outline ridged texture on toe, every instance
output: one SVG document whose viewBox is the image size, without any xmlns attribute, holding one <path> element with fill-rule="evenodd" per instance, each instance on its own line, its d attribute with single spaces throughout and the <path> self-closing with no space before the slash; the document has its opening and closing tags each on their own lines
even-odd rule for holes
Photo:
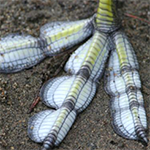
<svg viewBox="0 0 150 150">
<path fill-rule="evenodd" d="M 43 101 L 47 106 L 57 109 L 61 107 L 68 95 L 72 91 L 70 91 L 73 85 L 76 80 L 77 77 L 75 75 L 73 76 L 67 76 L 59 77 L 52 79 L 45 83 L 41 90 L 40 94 Z M 91 81 L 92 80 L 88 80 L 83 86 L 78 95 L 77 98 L 74 108 L 77 112 L 80 112 L 84 110 L 89 104 L 93 98 L 96 92 L 96 83 Z M 79 85 L 76 85 L 76 89 L 74 89 L 74 91 L 80 87 L 77 86 Z M 74 94 L 73 92 L 72 94 Z"/>
<path fill-rule="evenodd" d="M 39 39 L 33 37 L 29 35 L 21 34 L 10 34 L 0 40 L 0 72 L 6 73 L 10 73 L 15 72 L 31 67 L 35 65 L 39 62 L 44 59 L 45 55 L 44 57 L 43 52 L 39 43 Z"/>
<path fill-rule="evenodd" d="M 92 18 L 79 21 L 58 22 L 54 22 L 46 24 L 40 28 L 40 38 L 45 41 L 44 53 L 49 56 L 55 55 L 56 54 L 62 52 L 67 49 L 70 48 L 76 44 L 77 44 L 83 41 L 91 35 L 93 31 L 93 26 L 92 22 L 93 20 L 93 16 Z"/>
<path fill-rule="evenodd" d="M 47 56 L 52 56 L 64 51 L 79 43 L 83 41 L 91 35 L 93 31 L 93 26 L 92 22 L 93 20 L 93 16 L 92 18 L 79 21 L 65 22 L 56 22 L 48 23 L 42 27 L 41 26 L 40 33 L 40 37 L 38 38 L 33 37 L 29 35 L 21 34 L 11 34 L 3 38 L 1 38 L 0 43 L 0 72 L 7 73 L 11 73 L 20 71 L 24 69 L 29 68 L 35 65 L 42 60 Z"/>
<path fill-rule="evenodd" d="M 70 58 L 65 67 L 65 69 L 67 72 L 71 72 L 73 74 L 80 74 L 85 77 L 88 78 L 90 78 L 95 81 L 96 80 L 97 80 L 102 76 L 105 63 L 107 59 L 108 55 L 110 49 L 108 45 L 109 41 L 109 39 L 107 35 L 106 34 L 102 34 L 96 31 L 93 36 L 90 40 L 80 47 L 75 52 Z"/>
<path fill-rule="evenodd" d="M 74 121 L 76 117 L 76 113 L 75 111 L 71 111 L 71 112 L 66 108 L 62 108 L 55 111 L 56 110 L 49 110 L 43 111 L 37 114 L 30 118 L 28 125 L 28 134 L 29 136 L 33 141 L 41 143 L 44 142 L 44 147 L 47 148 L 49 147 L 50 148 L 54 146 L 57 146 L 64 138 L 68 132 Z"/>
<path fill-rule="evenodd" d="M 138 65 L 137 60 L 132 47 L 124 33 L 120 31 L 113 34 L 113 39 L 116 49 L 117 50 L 112 51 L 107 70 L 105 74 L 106 83 L 105 84 L 105 88 L 107 92 L 111 97 L 111 103 L 110 108 L 111 106 L 112 122 L 113 126 L 116 133 L 128 139 L 140 140 L 141 141 L 146 144 L 148 142 L 146 133 L 147 125 L 146 115 L 144 107 L 143 97 L 141 91 L 140 92 L 141 85 L 140 78 L 138 72 Z"/>
</svg>

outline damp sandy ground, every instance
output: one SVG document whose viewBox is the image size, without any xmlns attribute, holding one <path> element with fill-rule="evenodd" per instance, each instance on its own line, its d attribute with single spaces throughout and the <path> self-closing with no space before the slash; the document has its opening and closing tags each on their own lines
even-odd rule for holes
<svg viewBox="0 0 150 150">
<path fill-rule="evenodd" d="M 55 76 L 59 76 L 64 73 L 62 67 L 64 63 L 69 57 L 70 53 L 66 53 L 65 55 L 60 55 L 56 57 L 45 59 L 43 62 L 32 68 L 15 74 L 0 74 L 0 150 L 40 150 L 41 145 L 33 142 L 27 137 L 27 124 L 29 117 L 41 110 L 49 109 L 40 102 L 31 114 L 27 114 L 30 105 L 38 93 L 41 86 L 42 86 L 43 82 Z M 0 36 L 2 37 L 7 34 L 17 32 L 24 32 L 38 37 L 40 27 L 47 22 L 65 20 L 77 20 L 87 18 L 93 15 L 97 7 L 97 0 L 0 0 Z M 103 88 L 103 78 L 99 85 L 98 91 L 93 101 L 87 109 L 77 117 L 77 119 L 66 138 L 63 141 L 59 148 L 55 148 L 55 150 L 137 150 L 135 149 L 141 150 L 150 149 L 150 143 L 147 148 L 143 147 L 141 143 L 134 141 L 124 139 L 115 134 L 111 126 L 111 122 L 109 106 L 109 98 Z M 150 123 L 150 24 L 125 16 L 124 14 L 129 13 L 150 21 L 150 0 L 126 0 L 123 4 L 123 0 L 120 3 L 119 8 L 120 16 L 122 17 L 125 30 L 135 50 L 140 66 L 140 74 L 143 85 L 142 90 L 144 97 L 148 120 Z M 148 129 L 150 129 L 150 124 L 148 124 Z M 150 134 L 148 134 L 148 138 L 150 139 Z"/>
</svg>

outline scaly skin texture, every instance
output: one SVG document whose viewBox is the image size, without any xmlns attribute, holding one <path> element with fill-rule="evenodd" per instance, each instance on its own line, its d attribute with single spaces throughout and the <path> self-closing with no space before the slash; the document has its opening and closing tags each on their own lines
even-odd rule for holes
<svg viewBox="0 0 150 150">
<path fill-rule="evenodd" d="M 148 142 L 146 132 L 145 133 L 147 126 L 146 117 L 142 95 L 140 91 L 141 86 L 134 83 L 141 82 L 136 71 L 138 70 L 136 57 L 128 40 L 120 28 L 120 22 L 117 16 L 114 2 L 111 0 L 100 0 L 97 14 L 92 18 L 85 20 L 73 22 L 58 22 L 45 25 L 41 29 L 40 37 L 35 40 L 35 44 L 27 35 L 27 43 L 23 40 L 23 35 L 10 35 L 1 40 L 1 72 L 9 73 L 10 72 L 15 72 L 31 66 L 39 62 L 47 56 L 51 56 L 61 52 L 90 37 L 91 39 L 90 43 L 87 47 L 87 52 L 83 52 L 83 60 L 76 63 L 79 65 L 78 70 L 75 70 L 76 67 L 66 67 L 66 71 L 74 74 L 74 79 L 70 76 L 72 85 L 66 88 L 63 82 L 57 85 L 59 86 L 55 88 L 55 80 L 54 82 L 55 92 L 61 93 L 63 89 L 66 96 L 62 99 L 58 99 L 57 97 L 53 97 L 53 101 L 57 107 L 52 105 L 50 106 L 57 109 L 52 112 L 44 113 L 46 112 L 41 112 L 30 119 L 28 127 L 28 133 L 30 138 L 35 141 L 43 143 L 43 150 L 49 149 L 59 145 L 60 143 L 66 135 L 73 123 L 78 113 L 86 108 L 95 94 L 96 89 L 96 82 L 101 78 L 109 52 L 111 51 L 113 57 L 113 51 L 116 51 L 117 55 L 115 60 L 110 60 L 109 64 L 112 65 L 106 73 L 107 79 L 106 89 L 111 98 L 111 104 L 113 124 L 114 130 L 120 135 L 128 139 L 141 140 L 146 146 Z M 49 97 L 48 92 L 46 94 L 45 90 L 49 84 L 48 84 L 41 89 L 41 96 L 43 93 L 43 101 L 49 101 L 44 97 Z M 30 59 L 24 53 L 29 50 L 33 54 Z M 92 86 L 95 90 L 93 91 L 87 89 L 87 85 Z M 85 49 L 80 46 L 79 54 Z M 68 62 L 68 66 L 73 66 L 72 61 Z M 123 93 L 127 95 L 126 98 L 122 97 Z M 89 100 L 84 96 L 89 94 Z M 72 58 L 78 60 L 78 56 Z M 71 81 L 66 81 L 67 85 Z M 51 85 L 47 90 L 51 90 Z M 114 74 L 110 72 L 114 70 Z M 119 101 L 123 101 L 121 105 Z M 59 106 L 56 104 L 59 102 Z M 60 86 L 64 88 L 59 88 Z"/>
</svg>

